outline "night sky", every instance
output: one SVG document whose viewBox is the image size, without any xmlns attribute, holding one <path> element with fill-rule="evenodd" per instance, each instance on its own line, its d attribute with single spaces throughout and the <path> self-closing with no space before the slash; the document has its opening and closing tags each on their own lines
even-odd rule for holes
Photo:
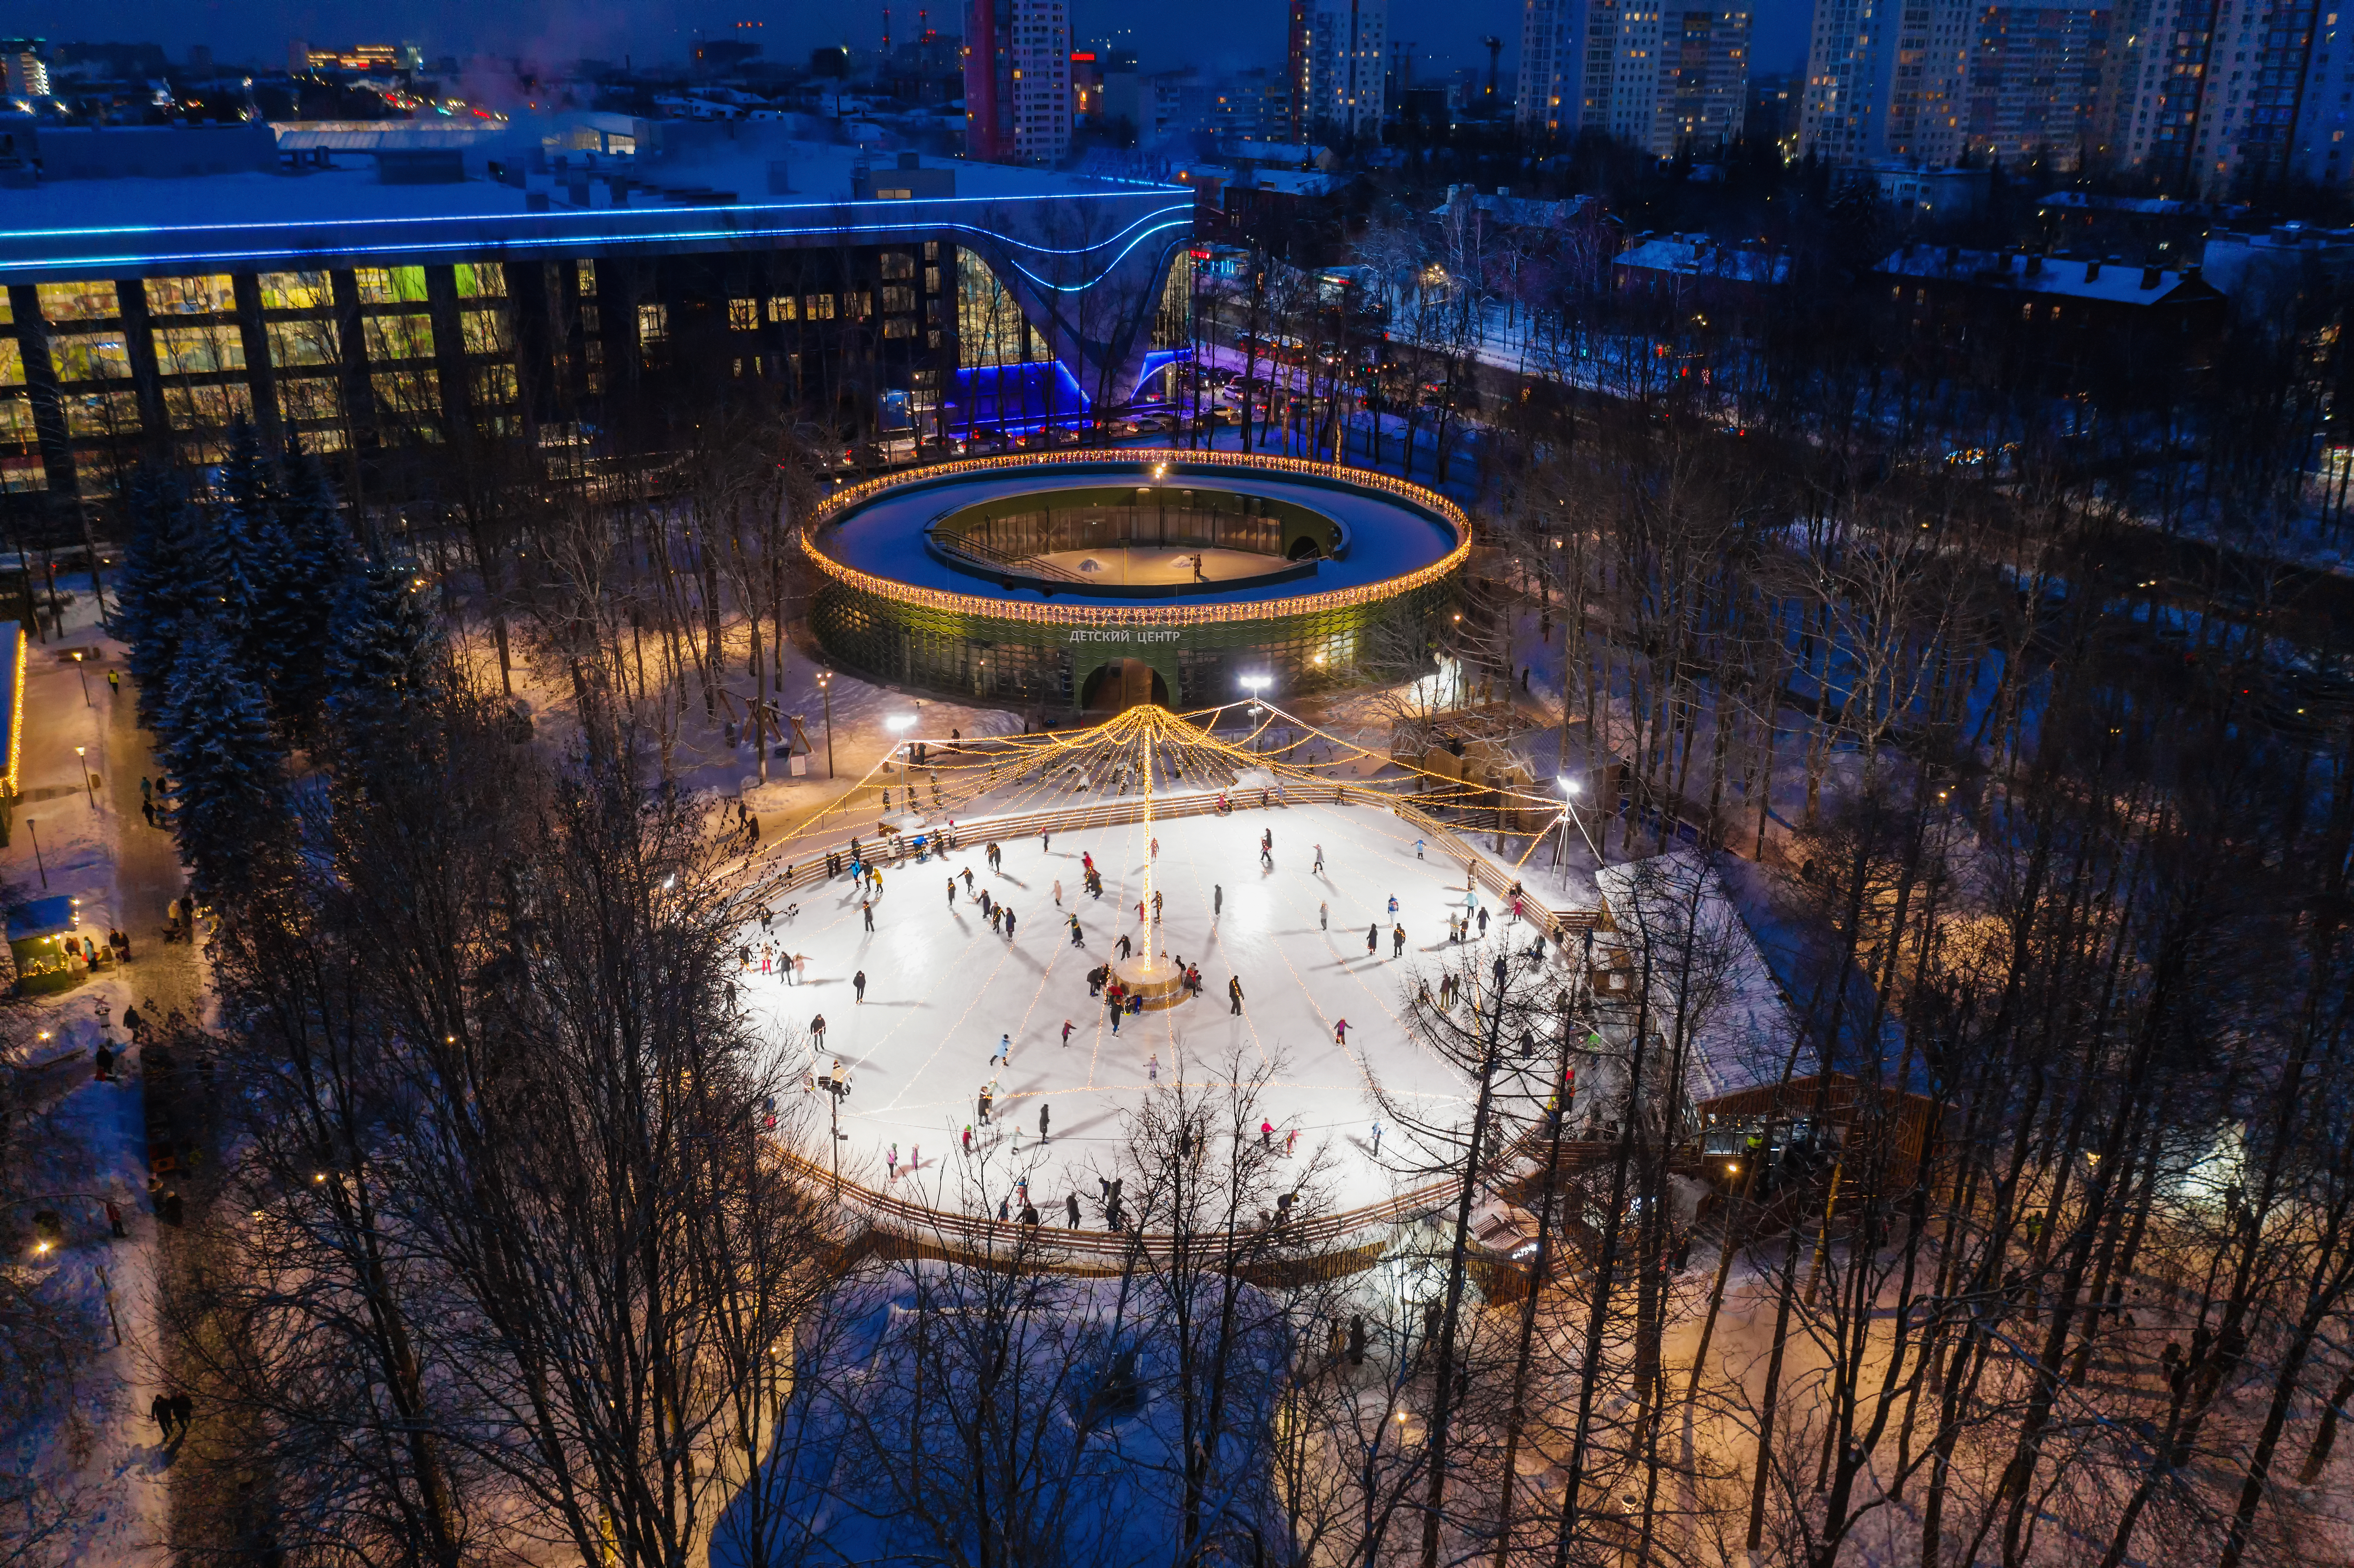
<svg viewBox="0 0 2354 1568">
<path fill-rule="evenodd" d="M 389 7 L 378 0 L 111 0 L 93 12 L 87 0 L 22 0 L 11 9 L 10 26 L 56 42 L 93 38 L 158 42 L 178 61 L 192 44 L 209 43 L 220 58 L 281 62 L 290 37 L 338 45 L 397 39 L 416 41 L 428 55 L 518 52 L 558 61 L 580 56 L 679 60 L 698 30 L 718 36 L 737 21 L 757 21 L 769 57 L 793 59 L 819 43 L 871 48 L 881 35 L 880 3 L 774 5 L 758 0 L 682 0 L 658 6 L 630 0 L 407 0 Z M 1182 5 L 1139 5 L 1136 0 L 1074 0 L 1081 41 L 1126 33 L 1117 41 L 1138 51 L 1143 69 L 1277 63 L 1284 48 L 1285 0 L 1188 0 Z M 1438 70 L 1485 63 L 1480 37 L 1491 33 L 1505 40 L 1503 69 L 1509 77 L 1516 57 L 1522 0 L 1392 0 L 1391 37 L 1416 42 Z M 1761 0 L 1754 56 L 1759 69 L 1784 69 L 1803 56 L 1808 0 Z M 908 37 L 916 26 L 917 5 L 902 2 L 893 12 L 894 34 Z M 946 26 L 958 26 L 961 0 L 938 6 Z M 385 24 L 387 15 L 402 17 L 397 35 Z"/>
</svg>

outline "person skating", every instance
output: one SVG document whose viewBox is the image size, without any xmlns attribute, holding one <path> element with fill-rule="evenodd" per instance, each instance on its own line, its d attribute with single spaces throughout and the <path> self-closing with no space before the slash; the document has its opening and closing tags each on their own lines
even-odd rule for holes
<svg viewBox="0 0 2354 1568">
<path fill-rule="evenodd" d="M 987 911 L 988 919 L 993 932 L 1000 930 L 1001 927 L 1000 910 L 992 908 Z"/>
<path fill-rule="evenodd" d="M 1067 1228 L 1076 1231 L 1080 1227 L 1081 1211 L 1079 1201 L 1074 1192 L 1066 1196 Z"/>
<path fill-rule="evenodd" d="M 826 1031 L 826 1022 L 820 1012 L 813 1017 L 809 1028 L 813 1043 L 813 1049 L 822 1049 Z"/>
<path fill-rule="evenodd" d="M 1320 901 L 1320 930 L 1329 931 L 1329 902 Z"/>
<path fill-rule="evenodd" d="M 1061 907 L 1063 895 L 1062 885 L 1058 878 L 1054 881 L 1052 889 L 1054 901 L 1057 907 Z"/>
<path fill-rule="evenodd" d="M 1314 862 L 1312 869 L 1314 873 L 1320 874 L 1324 871 L 1324 864 L 1323 853 L 1320 843 L 1316 843 L 1314 847 Z"/>
<path fill-rule="evenodd" d="M 1074 1029 L 1074 1025 L 1071 1020 L 1066 1019 L 1062 1024 L 1061 1034 L 1061 1043 L 1064 1048 L 1067 1048 L 1068 1043 Z"/>
<path fill-rule="evenodd" d="M 1156 890 L 1151 900 L 1153 923 L 1159 923 L 1162 917 L 1163 895 L 1160 890 Z"/>
<path fill-rule="evenodd" d="M 871 902 L 863 901 L 861 906 L 864 930 L 871 934 L 875 928 L 873 910 Z"/>
<path fill-rule="evenodd" d="M 1349 1026 L 1348 1021 L 1343 1017 L 1335 1023 L 1335 1036 L 1336 1044 L 1345 1047 L 1346 1042 L 1346 1036 Z"/>
<path fill-rule="evenodd" d="M 1261 1128 L 1263 1150 L 1270 1150 L 1273 1128 L 1272 1121 L 1263 1118 Z"/>
<path fill-rule="evenodd" d="M 1377 1120 L 1372 1124 L 1371 1132 L 1372 1153 L 1378 1158 L 1383 1131 L 1382 1124 Z"/>
<path fill-rule="evenodd" d="M 991 1112 L 993 1100 L 993 1083 L 981 1089 L 978 1098 L 978 1118 L 981 1125 L 991 1125 Z"/>
<path fill-rule="evenodd" d="M 964 1152 L 969 1155 L 971 1150 L 973 1136 L 973 1128 L 971 1124 L 968 1124 L 962 1128 L 961 1142 Z"/>
<path fill-rule="evenodd" d="M 968 866 L 962 869 L 960 874 L 965 885 L 965 891 L 969 896 L 973 893 L 973 874 Z"/>
<path fill-rule="evenodd" d="M 1366 949 L 1368 957 L 1377 957 L 1378 938 L 1378 924 L 1369 924 L 1366 940 Z"/>
<path fill-rule="evenodd" d="M 1223 897 L 1222 885 L 1214 885 L 1214 919 L 1222 912 Z"/>
<path fill-rule="evenodd" d="M 1394 895 L 1387 900 L 1386 914 L 1394 921 L 1400 913 L 1400 904 L 1398 899 Z"/>
<path fill-rule="evenodd" d="M 993 1067 L 998 1065 L 1002 1061 L 1010 1065 L 1010 1053 L 1011 1049 L 1010 1033 L 1001 1035 L 1001 1043 L 991 1057 L 988 1065 Z"/>
<path fill-rule="evenodd" d="M 1003 912 L 1004 928 L 1004 936 L 1009 941 L 1013 938 L 1015 930 L 1016 914 L 1010 906 L 1000 906 Z"/>
<path fill-rule="evenodd" d="M 1402 955 L 1406 940 L 1406 935 L 1401 923 L 1394 927 L 1392 934 L 1394 948 L 1394 959 Z"/>
<path fill-rule="evenodd" d="M 854 986 L 857 1001 L 863 1003 L 864 994 L 866 988 L 866 978 L 863 969 L 856 972 L 854 978 Z"/>
<path fill-rule="evenodd" d="M 1477 913 L 1477 921 L 1480 938 L 1484 940 L 1490 923 L 1490 912 L 1482 906 Z"/>
<path fill-rule="evenodd" d="M 1230 1015 L 1239 1015 L 1243 1012 L 1244 992 L 1237 977 L 1230 977 L 1228 991 L 1231 1002 Z"/>
<path fill-rule="evenodd" d="M 896 1180 L 898 1156 L 896 1141 L 892 1141 L 886 1151 L 886 1180 Z"/>
<path fill-rule="evenodd" d="M 1151 1084 L 1157 1084 L 1159 1064 L 1156 1051 L 1149 1056 L 1147 1066 L 1148 1070 L 1148 1082 Z"/>
<path fill-rule="evenodd" d="M 1068 917 L 1071 944 L 1074 948 L 1085 948 L 1084 936 L 1079 920 L 1075 914 Z"/>
<path fill-rule="evenodd" d="M 1050 1108 L 1049 1105 L 1042 1104 L 1040 1109 L 1038 1130 L 1038 1139 L 1042 1144 L 1049 1139 Z"/>
<path fill-rule="evenodd" d="M 947 889 L 948 906 L 952 912 L 955 907 L 957 897 L 957 878 L 951 874 L 947 881 Z"/>
</svg>

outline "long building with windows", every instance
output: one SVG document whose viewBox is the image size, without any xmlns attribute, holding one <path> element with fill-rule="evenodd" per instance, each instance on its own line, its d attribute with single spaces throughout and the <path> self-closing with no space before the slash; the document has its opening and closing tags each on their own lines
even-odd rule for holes
<svg viewBox="0 0 2354 1568">
<path fill-rule="evenodd" d="M 504 453 L 521 478 L 574 472 L 587 458 L 659 450 L 705 408 L 728 399 L 894 455 L 1008 410 L 1008 376 L 1058 386 L 1057 415 L 1129 398 L 1153 355 L 1171 267 L 1192 233 L 1191 191 L 904 155 L 870 164 L 852 149 L 762 142 L 687 164 L 603 151 L 624 139 L 639 148 L 668 129 L 642 122 L 583 146 L 422 167 L 398 155 L 292 173 L 66 182 L 0 191 L 0 490 L 27 504 L 106 498 L 143 461 L 213 462 L 240 419 L 270 441 L 332 453 L 388 485 L 459 447 Z"/>
</svg>

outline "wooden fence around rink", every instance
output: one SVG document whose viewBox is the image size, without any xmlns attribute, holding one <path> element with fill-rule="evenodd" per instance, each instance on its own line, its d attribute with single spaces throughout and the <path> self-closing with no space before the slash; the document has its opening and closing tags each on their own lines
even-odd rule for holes
<svg viewBox="0 0 2354 1568">
<path fill-rule="evenodd" d="M 1259 788 L 1239 788 L 1224 792 L 1237 810 L 1315 804 L 1370 806 L 1391 810 L 1431 842 L 1431 846 L 1467 866 L 1471 876 L 1507 906 L 1515 878 L 1452 831 L 1405 800 L 1363 785 L 1289 781 Z M 957 820 L 952 830 L 958 843 L 1018 840 L 1043 832 L 1064 833 L 1133 823 L 1143 820 L 1146 802 L 1141 795 L 1028 812 Z M 829 846 L 796 846 L 790 841 L 752 852 L 753 896 L 765 897 L 826 881 L 826 856 L 849 854 L 847 839 Z M 1591 929 L 1616 929 L 1606 904 L 1593 910 L 1553 910 L 1540 904 L 1523 890 L 1523 915 L 1557 939 Z M 1156 820 L 1216 813 L 1219 791 L 1154 795 L 1151 808 Z M 897 835 L 885 833 L 879 826 L 872 835 L 860 835 L 862 849 L 871 853 Z M 785 860 L 783 870 L 760 875 L 758 863 L 772 858 Z M 939 829 L 927 825 L 923 832 L 936 839 Z M 786 857 L 787 851 L 811 857 L 802 861 Z M 1254 795 L 1267 798 L 1264 808 L 1250 800 Z"/>
<path fill-rule="evenodd" d="M 1036 1226 L 912 1203 L 846 1178 L 839 1180 L 839 1203 L 867 1224 L 849 1255 L 927 1259 L 1002 1268 L 1023 1265 L 1080 1277 L 1115 1277 L 1140 1260 L 1164 1261 L 1174 1250 L 1174 1238 L 1167 1234 L 1066 1228 L 1043 1213 Z M 1238 1273 L 1256 1283 L 1281 1287 L 1344 1277 L 1372 1266 L 1389 1250 L 1398 1225 L 1447 1214 L 1460 1202 L 1461 1181 L 1450 1176 L 1376 1202 L 1287 1224 L 1276 1236 L 1255 1231 L 1235 1237 L 1234 1250 L 1247 1256 Z M 1481 1170 L 1481 1185 L 1499 1189 L 1512 1185 L 1512 1172 L 1532 1158 L 1542 1158 L 1547 1138 L 1532 1128 Z M 836 1185 L 831 1171 L 791 1150 L 776 1145 L 778 1159 L 814 1188 Z M 1564 1140 L 1564 1173 L 1609 1155 L 1616 1142 Z M 1195 1240 L 1196 1256 L 1214 1255 L 1219 1245 L 1215 1235 Z"/>
</svg>

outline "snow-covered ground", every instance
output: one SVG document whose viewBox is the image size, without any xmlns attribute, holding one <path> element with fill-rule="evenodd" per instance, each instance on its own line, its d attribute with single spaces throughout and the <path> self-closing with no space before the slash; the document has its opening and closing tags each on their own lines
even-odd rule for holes
<svg viewBox="0 0 2354 1568">
<path fill-rule="evenodd" d="M 992 1162 L 1006 1184 L 1024 1173 L 1041 1210 L 1097 1192 L 1093 1171 L 1113 1166 L 1123 1112 L 1140 1103 L 1152 1079 L 1224 1082 L 1217 1069 L 1239 1049 L 1245 1065 L 1281 1063 L 1263 1102 L 1278 1139 L 1298 1129 L 1297 1160 L 1330 1147 L 1333 1202 L 1349 1207 L 1390 1196 L 1393 1176 L 1371 1149 L 1373 1080 L 1446 1123 L 1468 1095 L 1465 1079 L 1412 1036 L 1405 1017 L 1416 984 L 1453 963 L 1486 964 L 1503 941 L 1526 950 L 1532 928 L 1512 923 L 1490 892 L 1468 906 L 1465 868 L 1432 845 L 1417 859 L 1416 829 L 1392 813 L 1370 808 L 1314 804 L 1158 821 L 1154 888 L 1165 896 L 1154 949 L 1201 968 L 1204 995 L 1122 1021 L 1117 1036 L 1085 976 L 1142 932 L 1137 916 L 1149 841 L 1142 823 L 1055 836 L 1044 851 L 1036 836 L 1002 842 L 1002 873 L 989 871 L 985 826 L 963 829 L 958 853 L 885 873 L 872 934 L 863 929 L 859 895 L 847 877 L 794 892 L 799 916 L 777 921 L 769 939 L 806 958 L 804 982 L 751 973 L 751 1003 L 779 1039 L 797 1042 L 791 1070 L 843 1060 L 854 1086 L 841 1107 L 844 1173 L 911 1200 L 960 1202 L 950 1153 L 968 1123 L 1007 1158 Z M 1448 918 L 1469 908 L 1490 914 L 1488 940 L 1450 944 Z M 1014 909 L 1016 936 L 994 934 L 977 899 L 982 890 Z M 1082 853 L 1092 853 L 1106 880 L 1100 900 L 1084 893 Z M 996 1080 L 991 1128 L 977 1122 L 977 1096 Z M 813 1016 L 826 1019 L 824 1047 L 813 1059 L 805 1043 Z M 1235 1016 L 1225 993 L 1230 976 L 1241 979 L 1246 1006 Z M 1002 1035 L 1013 1040 L 1012 1066 L 990 1065 Z M 1394 1127 L 1384 1128 L 1384 1160 L 1404 1156 Z M 1273 870 L 1258 861 L 1260 834 L 1273 831 Z M 1078 915 L 1087 946 L 1073 947 L 1065 914 Z M 888 1178 L 885 1153 L 896 1142 L 901 1174 Z M 1049 1142 L 1037 1140 L 1040 1108 L 1051 1110 Z M 1393 925 L 1407 932 L 1405 954 L 1393 956 Z M 757 956 L 764 937 L 756 921 L 744 933 Z M 862 1004 L 851 982 L 863 970 L 868 986 Z M 1368 926 L 1378 927 L 1377 953 L 1366 954 Z"/>
</svg>

